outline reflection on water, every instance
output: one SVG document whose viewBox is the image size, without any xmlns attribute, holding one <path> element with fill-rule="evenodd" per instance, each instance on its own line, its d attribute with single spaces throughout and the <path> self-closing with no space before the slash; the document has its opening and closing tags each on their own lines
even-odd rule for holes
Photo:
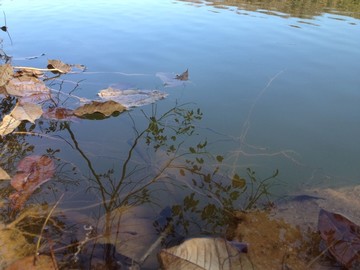
<svg viewBox="0 0 360 270">
<path fill-rule="evenodd" d="M 359 1 L 346 0 L 326 1 L 314 1 L 294 0 L 279 1 L 273 0 L 269 1 L 263 0 L 223 0 L 219 1 L 203 0 L 179 0 L 177 1 L 192 3 L 196 5 L 209 5 L 218 8 L 228 9 L 234 7 L 238 8 L 237 12 L 241 14 L 245 11 L 256 11 L 271 15 L 283 17 L 289 17 L 306 18 L 310 19 L 316 16 L 318 16 L 324 13 L 330 13 L 349 16 L 356 18 L 360 18 L 360 5 Z M 339 19 L 338 17 L 333 19 Z"/>
<path fill-rule="evenodd" d="M 1 182 L 1 217 L 8 230 L 19 232 L 18 244 L 25 252 L 36 249 L 45 254 L 57 257 L 61 267 L 89 268 L 104 264 L 111 268 L 116 263 L 126 267 L 136 264 L 151 268 L 157 264 L 155 255 L 159 247 L 174 245 L 189 235 L 214 233 L 223 236 L 227 226 L 233 222 L 232 210 L 251 208 L 257 204 L 268 203 L 268 192 L 276 188 L 280 194 L 315 186 L 346 185 L 358 182 L 359 170 L 357 162 L 360 142 L 358 74 L 360 60 L 358 23 L 359 1 L 115 1 L 109 6 L 100 1 L 75 2 L 69 1 L 47 5 L 37 0 L 27 5 L 18 1 L 0 1 L 7 15 L 7 22 L 14 46 L 3 36 L 1 60 L 12 61 L 12 65 L 43 67 L 47 58 L 60 58 L 70 62 L 85 64 L 88 68 L 87 72 L 47 81 L 53 90 L 93 99 L 98 91 L 113 85 L 131 85 L 132 89 L 158 89 L 167 93 L 167 98 L 152 106 L 145 106 L 99 121 L 72 119 L 38 119 L 35 124 L 22 123 L 15 132 L 0 140 L 1 152 L 0 167 L 14 176 L 20 160 L 29 155 L 45 155 L 55 160 L 56 172 L 52 180 L 40 186 L 25 203 L 22 210 L 11 211 L 8 199 L 13 190 L 8 182 Z M 0 112 L 2 118 L 14 108 L 17 99 L 1 97 Z M 53 97 L 51 106 L 74 106 L 65 96 L 59 94 Z M 185 69 L 187 82 L 173 82 Z M 0 234 L 7 235 L 0 226 Z M 14 241 L 6 244 L 16 247 Z"/>
<path fill-rule="evenodd" d="M 144 123 L 135 122 L 131 111 L 117 116 L 131 119 L 133 136 L 124 143 L 120 141 L 117 160 L 110 163 L 104 163 L 99 167 L 97 162 L 104 162 L 108 156 L 98 157 L 89 151 L 78 138 L 78 134 L 74 130 L 80 122 L 72 122 L 67 119 L 51 119 L 43 118 L 36 124 L 23 124 L 14 132 L 3 137 L 0 141 L 2 152 L 1 167 L 10 172 L 15 171 L 18 185 L 23 186 L 33 184 L 37 187 L 29 193 L 20 189 L 17 193 L 17 203 L 15 208 L 9 184 L 3 184 L 1 191 L 4 202 L 1 209 L 2 222 L 7 223 L 6 229 L 0 230 L 0 235 L 10 230 L 18 231 L 20 237 L 29 238 L 31 242 L 36 243 L 36 252 L 56 258 L 58 266 L 62 269 L 74 268 L 91 269 L 101 266 L 119 270 L 125 267 L 156 267 L 156 254 L 159 249 L 177 244 L 186 237 L 197 235 L 224 235 L 227 226 L 233 224 L 235 210 L 249 210 L 267 201 L 271 185 L 278 172 L 265 179 L 259 179 L 253 170 L 249 169 L 246 176 L 241 176 L 237 173 L 233 174 L 226 169 L 225 156 L 215 155 L 207 150 L 208 141 L 198 137 L 196 126 L 203 118 L 201 110 L 188 105 L 176 105 L 159 115 L 156 104 L 150 114 L 143 112 Z M 45 167 L 39 162 L 18 166 L 20 161 L 32 156 L 33 151 L 57 165 L 49 184 L 42 183 L 48 174 L 53 174 L 53 166 L 51 172 L 41 171 Z M 13 243 L 10 239 L 4 240 L 6 245 L 20 249 L 19 256 L 29 255 L 25 246 L 26 240 L 21 239 L 21 243 Z M 1 114 L 5 115 L 15 104 L 15 99 L 3 98 L 1 104 Z M 66 103 L 56 94 L 49 102 L 53 106 Z M 101 121 L 89 121 L 93 128 L 97 128 Z M 2 267 L 17 257 L 13 256 L 8 260 L 3 260 Z M 68 82 L 64 80 L 59 87 L 63 90 Z M 188 141 L 190 137 L 200 139 L 193 145 L 194 140 Z M 72 163 L 65 156 L 76 157 Z M 62 155 L 62 151 L 67 151 L 66 156 Z"/>
</svg>

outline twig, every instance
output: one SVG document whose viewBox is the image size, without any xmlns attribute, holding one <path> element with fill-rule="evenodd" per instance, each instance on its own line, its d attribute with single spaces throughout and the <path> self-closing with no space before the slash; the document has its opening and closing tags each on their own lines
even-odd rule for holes
<svg viewBox="0 0 360 270">
<path fill-rule="evenodd" d="M 64 195 L 64 193 L 63 193 L 55 204 L 50 211 L 45 220 L 41 229 L 38 240 L 36 246 L 35 253 L 35 257 L 39 255 L 38 251 L 39 251 L 41 239 L 42 239 L 42 234 L 46 226 L 46 225 L 52 214 L 62 199 Z"/>
</svg>

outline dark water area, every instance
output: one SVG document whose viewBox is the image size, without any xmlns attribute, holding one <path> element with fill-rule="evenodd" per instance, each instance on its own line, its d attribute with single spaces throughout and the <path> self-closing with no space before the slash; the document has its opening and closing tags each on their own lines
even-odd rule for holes
<svg viewBox="0 0 360 270">
<path fill-rule="evenodd" d="M 48 239 L 44 233 L 39 250 L 46 254 L 55 253 L 61 267 L 87 269 L 91 254 L 96 254 L 95 263 L 104 264 L 106 254 L 113 254 L 109 263 L 121 263 L 123 267 L 138 265 L 143 269 L 157 268 L 156 253 L 160 248 L 174 245 L 190 235 L 224 235 L 230 221 L 226 211 L 249 208 L 294 193 L 301 194 L 312 188 L 344 187 L 358 184 L 360 175 L 359 159 L 360 143 L 360 1 L 160 1 L 146 0 L 124 1 L 59 1 L 0 1 L 0 7 L 6 16 L 0 22 L 8 30 L 0 32 L 2 65 L 8 55 L 12 66 L 46 68 L 49 59 L 58 59 L 66 63 L 86 65 L 86 71 L 66 74 L 45 83 L 57 95 L 52 105 L 75 109 L 83 99 L 99 100 L 98 92 L 111 86 L 118 89 L 156 90 L 166 93 L 166 98 L 99 120 L 73 118 L 64 120 L 40 118 L 33 123 L 24 122 L 12 133 L 1 138 L 0 167 L 11 176 L 16 175 L 19 162 L 27 156 L 48 156 L 54 161 L 55 175 L 35 191 L 18 211 L 9 210 L 9 196 L 14 191 L 8 181 L 1 181 L 1 217 L 4 224 L 12 224 L 20 230 L 37 235 L 50 213 Z M 1 120 L 15 105 L 16 101 L 1 95 Z M 189 80 L 173 80 L 188 69 Z M 2 259 L 2 267 L 10 261 Z M 26 225 L 31 220 L 33 230 Z M 164 76 L 170 80 L 164 84 Z"/>
</svg>

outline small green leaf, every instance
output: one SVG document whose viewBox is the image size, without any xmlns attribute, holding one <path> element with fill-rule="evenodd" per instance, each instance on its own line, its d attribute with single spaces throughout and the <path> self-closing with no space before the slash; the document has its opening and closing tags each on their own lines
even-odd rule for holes
<svg viewBox="0 0 360 270">
<path fill-rule="evenodd" d="M 232 179 L 232 186 L 235 188 L 240 188 L 240 189 L 244 188 L 246 184 L 246 180 L 242 178 L 239 178 L 241 177 L 237 174 L 234 174 L 233 178 Z"/>
<path fill-rule="evenodd" d="M 218 155 L 217 157 L 216 155 L 216 160 L 220 163 L 223 161 L 224 157 L 220 155 Z"/>
<path fill-rule="evenodd" d="M 193 147 L 189 147 L 189 151 L 192 153 L 196 153 L 196 151 Z"/>
<path fill-rule="evenodd" d="M 230 193 L 230 198 L 233 200 L 237 200 L 238 199 L 240 194 L 239 191 L 234 191 Z"/>
</svg>

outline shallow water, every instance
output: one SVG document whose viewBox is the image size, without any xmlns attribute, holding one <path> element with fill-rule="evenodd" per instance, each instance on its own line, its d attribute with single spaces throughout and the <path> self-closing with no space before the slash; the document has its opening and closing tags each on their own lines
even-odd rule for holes
<svg viewBox="0 0 360 270">
<path fill-rule="evenodd" d="M 133 179 L 154 179 L 169 158 L 165 152 L 168 148 L 160 147 L 156 152 L 143 141 L 137 144 L 128 163 L 127 158 L 136 137 L 149 123 L 148 116 L 155 112 L 159 116 L 179 104 L 187 104 L 186 108 L 195 111 L 199 108 L 203 114 L 201 121 L 195 121 L 196 132 L 191 136 L 179 135 L 178 141 L 185 140 L 179 147 L 179 153 L 206 140 L 209 154 L 223 156 L 221 180 L 226 184 L 235 172 L 245 178 L 247 168 L 252 168 L 261 179 L 268 177 L 278 168 L 279 174 L 272 188 L 273 194 L 303 193 L 307 188 L 347 186 L 358 183 L 360 172 L 357 159 L 360 148 L 360 91 L 360 30 L 359 23 L 360 5 L 352 2 L 325 6 L 322 2 L 290 1 L 281 2 L 273 1 L 234 1 L 217 3 L 208 1 L 157 1 L 147 0 L 125 1 L 63 1 L 57 4 L 37 0 L 33 1 L 0 1 L 1 9 L 6 12 L 7 25 L 13 46 L 5 32 L 1 33 L 3 51 L 12 56 L 13 66 L 46 67 L 48 59 L 59 59 L 67 63 L 85 64 L 86 72 L 66 76 L 62 90 L 69 93 L 75 86 L 67 81 L 80 82 L 73 94 L 95 100 L 97 92 L 112 85 L 130 85 L 139 89 L 157 89 L 168 93 L 168 98 L 156 102 L 156 106 L 148 105 L 102 121 L 79 120 L 68 124 L 44 121 L 38 121 L 34 131 L 48 134 L 40 138 L 27 136 L 23 139 L 34 147 L 28 151 L 36 155 L 51 154 L 57 158 L 58 173 L 56 178 L 33 199 L 38 202 L 57 200 L 62 192 L 66 192 L 67 199 L 59 205 L 65 209 L 75 206 L 79 208 L 93 204 L 101 204 L 86 214 L 97 217 L 129 201 L 117 198 L 131 193 L 139 184 Z M 157 214 L 167 206 L 180 203 L 192 188 L 187 179 L 184 192 L 167 183 L 151 185 L 149 199 L 156 202 Z M 190 81 L 175 87 L 165 87 L 156 73 L 180 74 L 188 68 Z M 178 169 L 162 174 L 164 178 L 179 178 L 179 169 L 185 161 L 181 159 L 174 165 Z M 206 172 L 213 172 L 216 161 L 210 159 L 205 166 Z M 14 173 L 15 165 L 1 161 L 4 167 Z M 117 183 L 125 178 L 131 183 L 117 189 Z M 206 206 L 208 200 L 198 189 L 196 193 Z M 123 177 L 125 163 L 133 174 Z M 44 54 L 46 55 L 29 61 L 23 58 Z M 133 197 L 131 203 L 147 198 L 143 193 L 141 199 Z M 169 148 L 171 131 L 166 129 Z M 113 199 L 115 204 L 105 204 Z M 233 203 L 240 208 L 242 203 Z M 70 102 L 69 107 L 76 106 Z"/>
</svg>

